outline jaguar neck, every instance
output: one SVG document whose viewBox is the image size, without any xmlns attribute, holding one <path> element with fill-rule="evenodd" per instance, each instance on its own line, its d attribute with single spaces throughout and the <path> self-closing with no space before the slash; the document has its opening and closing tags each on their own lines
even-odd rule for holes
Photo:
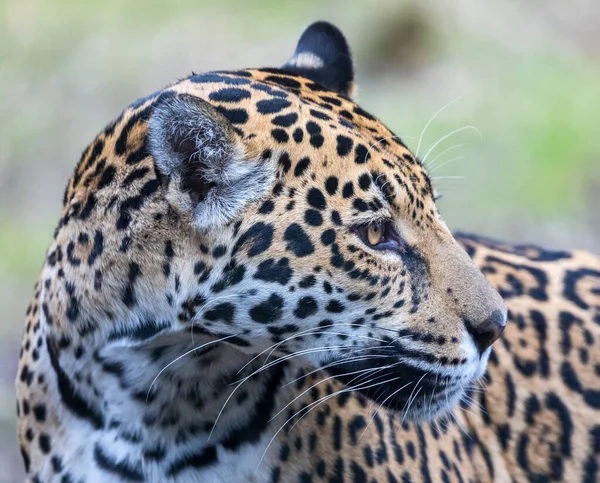
<svg viewBox="0 0 600 483">
<path fill-rule="evenodd" d="M 109 454 L 111 444 L 127 444 L 151 458 L 165 457 L 170 447 L 191 448 L 196 452 L 207 452 L 208 461 L 215 455 L 219 446 L 232 450 L 248 442 L 256 443 L 258 439 L 270 433 L 268 426 L 272 424 L 274 432 L 289 415 L 289 411 L 276 414 L 283 408 L 297 411 L 302 398 L 294 400 L 302 384 L 303 364 L 299 361 L 283 361 L 268 353 L 258 355 L 246 354 L 213 337 L 188 332 L 163 335 L 143 344 L 109 343 L 92 353 L 81 354 L 76 348 L 61 346 L 61 342 L 48 339 L 48 353 L 51 365 L 56 372 L 57 390 L 74 419 L 85 419 L 92 428 L 98 454 Z M 286 384 L 299 376 L 298 384 Z M 87 438 L 81 445 L 89 445 Z M 66 419 L 66 432 L 70 424 Z"/>
</svg>

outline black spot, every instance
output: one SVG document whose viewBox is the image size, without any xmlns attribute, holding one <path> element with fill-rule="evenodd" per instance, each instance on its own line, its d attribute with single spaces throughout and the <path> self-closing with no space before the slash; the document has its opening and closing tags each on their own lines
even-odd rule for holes
<svg viewBox="0 0 600 483">
<path fill-rule="evenodd" d="M 364 470 L 354 461 L 351 462 L 350 468 L 352 473 L 353 479 L 352 481 L 355 483 L 367 483 L 367 476 Z M 367 447 L 366 445 L 365 450 Z"/>
<path fill-rule="evenodd" d="M 357 144 L 356 148 L 355 149 L 355 163 L 358 164 L 363 164 L 367 162 L 370 158 L 370 154 L 366 147 L 365 146 L 361 144 Z"/>
<path fill-rule="evenodd" d="M 220 106 L 216 109 L 220 112 L 233 124 L 243 124 L 247 122 L 248 118 L 248 114 L 246 110 L 237 108 L 232 109 L 228 109 L 222 106 Z"/>
<path fill-rule="evenodd" d="M 212 256 L 216 259 L 220 258 L 225 255 L 227 251 L 227 247 L 224 245 L 217 245 L 213 250 Z"/>
<path fill-rule="evenodd" d="M 344 305 L 339 302 L 340 301 L 334 300 L 330 300 L 329 304 L 327 305 L 326 309 L 328 312 L 337 313 L 343 312 L 345 309 Z"/>
<path fill-rule="evenodd" d="M 286 131 L 282 129 L 278 128 L 277 129 L 273 129 L 271 132 L 272 137 L 278 142 L 281 143 L 286 143 L 289 139 L 289 137 Z"/>
<path fill-rule="evenodd" d="M 46 408 L 45 404 L 38 404 L 34 406 L 33 407 L 33 413 L 37 422 L 44 422 L 46 419 Z"/>
<path fill-rule="evenodd" d="M 315 148 L 319 148 L 323 145 L 324 141 L 324 137 L 320 134 L 314 134 L 316 135 L 311 135 L 309 141 L 311 145 Z"/>
<path fill-rule="evenodd" d="M 315 109 L 310 109 L 309 111 L 311 115 L 318 119 L 327 121 L 332 119 L 328 115 L 320 111 L 314 110 Z"/>
<path fill-rule="evenodd" d="M 332 229 L 328 229 L 323 232 L 321 236 L 321 242 L 325 245 L 329 245 L 335 241 L 335 231 Z"/>
<path fill-rule="evenodd" d="M 117 230 L 122 230 L 126 229 L 131 221 L 131 211 L 140 209 L 146 200 L 159 189 L 159 181 L 156 179 L 152 179 L 145 183 L 140 190 L 140 194 L 126 199 L 122 203 L 119 209 L 119 217 L 116 224 Z"/>
<path fill-rule="evenodd" d="M 301 143 L 303 139 L 304 134 L 302 129 L 300 128 L 296 128 L 293 133 L 293 138 L 296 143 Z"/>
<path fill-rule="evenodd" d="M 271 121 L 274 125 L 284 127 L 289 127 L 297 121 L 298 117 L 297 113 L 293 112 L 285 115 L 281 115 L 274 117 Z"/>
<path fill-rule="evenodd" d="M 204 313 L 204 319 L 211 321 L 223 321 L 227 323 L 231 324 L 233 321 L 235 310 L 235 306 L 228 302 L 220 303 Z"/>
<path fill-rule="evenodd" d="M 306 296 L 299 299 L 297 306 L 294 311 L 294 315 L 298 318 L 303 319 L 312 315 L 316 313 L 318 309 L 318 305 L 316 300 L 312 297 Z"/>
<path fill-rule="evenodd" d="M 312 483 L 313 479 L 312 478 L 312 474 L 304 471 L 300 473 L 298 479 L 298 483 Z"/>
<path fill-rule="evenodd" d="M 135 181 L 139 179 L 141 179 L 150 171 L 148 167 L 144 167 L 140 168 L 137 168 L 130 172 L 122 183 L 122 186 L 125 187 L 129 186 Z"/>
<path fill-rule="evenodd" d="M 316 282 L 316 280 L 315 276 L 311 274 L 312 275 L 308 275 L 301 280 L 297 285 L 301 288 L 309 288 L 314 286 Z"/>
<path fill-rule="evenodd" d="M 272 293 L 268 299 L 252 307 L 249 312 L 250 317 L 256 322 L 266 324 L 274 322 L 280 319 L 282 315 L 282 309 L 284 305 L 284 301 L 282 297 L 275 293 Z"/>
<path fill-rule="evenodd" d="M 321 134 L 321 130 L 320 126 L 316 123 L 312 121 L 308 121 L 306 124 L 306 129 L 310 136 Z"/>
<path fill-rule="evenodd" d="M 254 411 L 247 415 L 245 420 L 246 424 L 233 430 L 221 443 L 227 449 L 231 451 L 237 450 L 242 445 L 248 443 L 256 443 L 264 434 L 266 428 L 271 421 L 272 413 L 275 407 L 277 395 L 281 387 L 284 374 L 285 364 L 278 364 L 270 373 L 272 376 L 265 385 L 262 395 L 253 403 Z"/>
<path fill-rule="evenodd" d="M 298 81 L 291 78 L 277 75 L 269 75 L 264 80 L 280 85 L 286 88 L 297 89 L 301 87 L 301 85 Z"/>
<path fill-rule="evenodd" d="M 356 198 L 353 203 L 353 207 L 357 210 L 361 212 L 364 212 L 369 210 L 369 205 L 363 200 L 359 198 Z"/>
<path fill-rule="evenodd" d="M 67 255 L 67 260 L 71 266 L 79 266 L 81 262 L 81 260 L 77 258 L 74 254 L 75 244 L 73 241 L 70 241 L 67 247 L 66 253 Z"/>
<path fill-rule="evenodd" d="M 141 274 L 140 266 L 136 263 L 132 262 L 129 266 L 128 281 L 123 294 L 122 299 L 123 303 L 129 308 L 131 308 L 135 305 L 136 301 L 135 292 L 135 283 L 137 279 Z"/>
<path fill-rule="evenodd" d="M 325 208 L 326 204 L 325 198 L 322 192 L 317 188 L 311 188 L 307 195 L 307 200 L 310 205 L 315 208 L 321 210 Z"/>
<path fill-rule="evenodd" d="M 84 206 L 80 213 L 78 215 L 79 219 L 84 220 L 86 220 L 90 215 L 96 206 L 97 201 L 96 196 L 92 193 L 93 194 L 89 194 L 87 198 Z"/>
<path fill-rule="evenodd" d="M 338 211 L 332 211 L 331 215 L 331 219 L 334 224 L 341 227 L 342 223 L 341 217 Z"/>
<path fill-rule="evenodd" d="M 210 93 L 209 98 L 210 100 L 220 102 L 230 102 L 235 103 L 251 97 L 251 94 L 249 90 L 238 88 L 224 88 L 217 91 Z"/>
<path fill-rule="evenodd" d="M 342 194 L 344 198 L 348 198 L 352 197 L 354 193 L 354 189 L 353 184 L 351 181 L 349 181 L 343 185 Z"/>
<path fill-rule="evenodd" d="M 336 106 L 341 106 L 342 104 L 342 102 L 338 99 L 334 97 L 327 96 L 323 96 L 322 98 L 321 96 L 321 100 L 327 103 L 332 104 Z"/>
<path fill-rule="evenodd" d="M 360 188 L 364 191 L 368 190 L 371 184 L 371 178 L 369 174 L 365 173 L 359 177 L 359 184 Z"/>
<path fill-rule="evenodd" d="M 338 178 L 334 176 L 331 176 L 327 178 L 325 185 L 326 190 L 329 195 L 333 195 L 336 193 L 338 186 Z"/>
<path fill-rule="evenodd" d="M 284 174 L 288 172 L 291 167 L 291 160 L 287 152 L 284 152 L 280 157 L 278 161 L 278 162 L 281 167 Z"/>
<path fill-rule="evenodd" d="M 130 326 L 128 325 L 118 327 L 108 335 L 108 340 L 112 341 L 124 339 L 130 339 L 136 341 L 143 341 L 151 338 L 152 337 L 169 328 L 171 326 L 166 322 L 160 322 L 150 319 L 135 325 Z M 84 351 L 83 347 L 79 346 L 75 352 L 75 357 L 79 358 L 83 355 Z"/>
<path fill-rule="evenodd" d="M 56 455 L 52 456 L 51 461 L 52 468 L 55 473 L 59 473 L 63 471 L 63 466 L 62 461 L 60 457 Z"/>
<path fill-rule="evenodd" d="M 281 258 L 276 263 L 274 259 L 269 259 L 262 262 L 258 265 L 254 278 L 268 282 L 284 285 L 288 283 L 292 276 L 293 271 L 289 266 L 289 262 L 287 258 Z"/>
<path fill-rule="evenodd" d="M 196 453 L 188 453 L 171 463 L 166 474 L 171 478 L 175 478 L 178 474 L 187 469 L 190 468 L 200 469 L 204 467 L 212 464 L 217 461 L 217 454 L 215 446 L 209 446 Z"/>
<path fill-rule="evenodd" d="M 351 138 L 342 135 L 338 135 L 336 139 L 337 145 L 337 154 L 340 156 L 344 156 L 348 155 L 352 148 L 353 144 Z"/>
<path fill-rule="evenodd" d="M 114 179 L 116 172 L 116 168 L 113 166 L 108 166 L 103 172 L 101 177 L 99 181 L 97 189 L 99 190 L 109 185 Z"/>
<path fill-rule="evenodd" d="M 248 79 L 231 77 L 214 73 L 208 73 L 204 74 L 194 75 L 189 78 L 190 82 L 197 83 L 222 83 L 230 85 L 246 85 L 252 82 Z M 240 72 L 236 73 L 241 75 L 246 73 Z"/>
<path fill-rule="evenodd" d="M 333 420 L 332 433 L 334 450 L 340 451 L 342 444 L 342 421 L 340 416 L 336 415 Z"/>
<path fill-rule="evenodd" d="M 274 208 L 274 202 L 271 200 L 267 200 L 260 206 L 259 210 L 259 214 L 268 214 L 272 212 Z"/>
<path fill-rule="evenodd" d="M 286 325 L 271 327 L 273 326 L 269 326 L 267 329 L 270 334 L 278 336 L 288 333 L 293 333 L 297 332 L 300 328 L 296 325 L 292 324 L 284 324 Z"/>
<path fill-rule="evenodd" d="M 126 159 L 126 165 L 134 165 L 139 163 L 143 160 L 149 155 L 146 144 L 142 144 L 140 148 L 133 152 L 128 155 Z"/>
<path fill-rule="evenodd" d="M 284 462 L 288 460 L 290 453 L 290 448 L 288 444 L 284 443 L 281 447 L 280 452 L 280 461 Z"/>
<path fill-rule="evenodd" d="M 148 121 L 152 111 L 152 106 L 148 106 L 143 109 L 135 113 L 130 117 L 125 125 L 122 129 L 120 134 L 115 144 L 115 154 L 119 156 L 123 155 L 127 149 L 128 136 L 133 127 L 141 121 Z"/>
<path fill-rule="evenodd" d="M 23 460 L 26 473 L 29 473 L 30 469 L 30 459 L 28 454 L 22 445 L 21 447 L 20 445 L 20 449 L 21 455 Z"/>
<path fill-rule="evenodd" d="M 284 99 L 277 98 L 271 99 L 258 101 L 256 105 L 259 113 L 264 114 L 271 114 L 279 112 L 284 109 L 290 106 L 292 103 Z"/>
<path fill-rule="evenodd" d="M 50 452 L 51 448 L 51 439 L 49 435 L 45 433 L 40 433 L 39 438 L 39 446 L 42 453 L 47 454 Z"/>
<path fill-rule="evenodd" d="M 304 257 L 314 253 L 314 247 L 310 239 L 301 226 L 296 223 L 292 223 L 286 230 L 284 234 L 284 239 L 286 242 L 286 249 L 293 252 L 298 257 Z"/>
<path fill-rule="evenodd" d="M 232 255 L 236 254 L 247 242 L 249 245 L 248 256 L 252 257 L 264 252 L 270 247 L 273 239 L 273 227 L 262 222 L 257 222 L 241 235 L 233 248 Z"/>
<path fill-rule="evenodd" d="M 294 174 L 297 178 L 298 177 L 303 175 L 310 164 L 310 159 L 307 157 L 303 157 L 305 158 L 300 159 L 296 165 L 294 170 Z"/>
<path fill-rule="evenodd" d="M 580 297 L 580 291 L 578 288 L 578 284 L 582 282 L 580 286 L 583 286 L 584 281 L 587 277 L 589 281 L 588 283 L 593 287 L 592 290 L 595 294 L 600 294 L 600 272 L 592 269 L 583 268 L 585 269 L 573 270 L 568 270 L 564 278 L 564 288 L 563 293 L 566 298 L 571 301 L 584 310 L 588 310 L 590 307 L 588 303 Z"/>
<path fill-rule="evenodd" d="M 358 106 L 355 106 L 354 109 L 353 109 L 356 114 L 370 120 L 376 120 L 376 118 Z"/>
<path fill-rule="evenodd" d="M 321 215 L 318 211 L 312 209 L 308 209 L 305 213 L 305 219 L 306 223 L 312 226 L 318 226 L 322 225 L 323 221 L 323 217 Z"/>
<path fill-rule="evenodd" d="M 238 265 L 234 258 L 232 259 L 223 270 L 223 277 L 211 287 L 211 290 L 216 293 L 220 292 L 231 286 L 235 285 L 239 283 L 243 280 L 246 270 L 244 265 Z"/>
</svg>

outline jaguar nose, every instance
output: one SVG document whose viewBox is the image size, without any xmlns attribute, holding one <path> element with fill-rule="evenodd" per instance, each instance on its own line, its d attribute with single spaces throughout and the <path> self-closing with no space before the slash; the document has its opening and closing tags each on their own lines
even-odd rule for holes
<svg viewBox="0 0 600 483">
<path fill-rule="evenodd" d="M 480 355 L 495 342 L 501 335 L 506 325 L 506 313 L 501 310 L 494 310 L 488 318 L 481 322 L 475 323 L 465 318 L 465 324 L 468 331 L 472 337 L 477 347 Z"/>
</svg>

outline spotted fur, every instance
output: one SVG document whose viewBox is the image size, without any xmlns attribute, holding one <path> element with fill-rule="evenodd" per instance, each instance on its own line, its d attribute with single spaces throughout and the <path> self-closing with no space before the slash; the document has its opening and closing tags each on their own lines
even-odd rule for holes
<svg viewBox="0 0 600 483">
<path fill-rule="evenodd" d="M 292 58 L 282 69 L 254 69 L 193 75 L 132 104 L 96 138 L 84 152 L 65 191 L 62 213 L 28 312 L 17 381 L 20 446 L 30 482 L 162 481 L 358 482 L 532 480 L 596 477 L 599 449 L 598 402 L 600 263 L 591 255 L 506 246 L 470 237 L 452 237 L 436 209 L 432 184 L 421 162 L 379 121 L 354 103 L 352 62 L 347 44 L 337 28 L 321 21 L 306 29 Z M 359 227 L 385 220 L 394 228 L 393 248 L 379 249 L 364 242 Z M 484 373 L 489 356 L 488 392 L 467 394 L 474 382 Z M 467 396 L 478 401 L 473 414 L 454 409 L 454 420 L 446 414 Z M 507 330 L 492 353 L 490 346 L 505 327 L 506 309 L 497 289 L 509 305 Z M 491 281 L 495 290 L 468 257 L 467 252 Z"/>
</svg>

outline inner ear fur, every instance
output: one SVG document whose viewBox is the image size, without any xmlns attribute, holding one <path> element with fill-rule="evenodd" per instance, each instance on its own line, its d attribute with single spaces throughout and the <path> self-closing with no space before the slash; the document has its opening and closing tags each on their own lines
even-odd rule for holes
<svg viewBox="0 0 600 483">
<path fill-rule="evenodd" d="M 223 226 L 239 215 L 247 204 L 261 197 L 268 191 L 275 177 L 275 169 L 268 160 L 248 158 L 241 143 L 230 122 L 209 103 L 197 97 L 185 94 L 166 99 L 156 107 L 150 120 L 148 138 L 150 150 L 158 170 L 166 179 L 166 195 L 169 202 L 179 211 L 190 214 L 196 229 L 204 231 L 209 231 Z"/>
</svg>

